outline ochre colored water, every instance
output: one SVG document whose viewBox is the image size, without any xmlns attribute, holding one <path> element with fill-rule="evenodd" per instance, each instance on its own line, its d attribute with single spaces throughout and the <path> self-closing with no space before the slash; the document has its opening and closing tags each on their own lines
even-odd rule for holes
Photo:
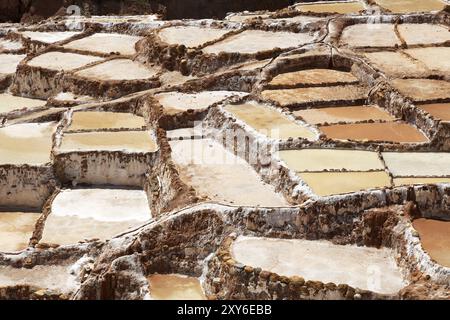
<svg viewBox="0 0 450 320">
<path fill-rule="evenodd" d="M 329 123 L 329 124 L 341 122 L 351 122 L 373 120 L 382 120 L 389 121 L 394 119 L 389 113 L 382 109 L 375 106 L 351 106 L 347 107 L 341 107 L 319 108 L 302 110 L 294 111 L 293 114 L 298 117 L 311 124 L 318 124 Z"/>
<path fill-rule="evenodd" d="M 376 171 L 374 172 L 330 172 L 308 173 L 297 173 L 301 179 L 305 181 L 315 194 L 322 196 L 326 196 L 356 192 L 369 189 L 374 189 L 386 187 L 391 187 L 390 176 L 384 171 Z"/>
<path fill-rule="evenodd" d="M 444 221 L 429 219 L 420 218 L 413 221 L 413 226 L 419 233 L 422 246 L 429 256 L 439 264 L 446 267 L 450 267 L 450 221 Z"/>
<path fill-rule="evenodd" d="M 40 213 L 24 212 L 0 212 L 0 252 L 12 252 L 22 250 L 28 247 L 28 244 L 34 230 L 36 223 L 40 216 Z"/>
<path fill-rule="evenodd" d="M 268 84 L 275 86 L 282 86 L 291 85 L 291 86 L 300 84 L 309 85 L 325 84 L 346 83 L 355 83 L 359 80 L 352 74 L 348 72 L 344 72 L 336 70 L 328 69 L 310 69 L 308 70 L 304 70 L 293 72 L 286 73 L 278 75 L 272 79 L 272 81 Z"/>
<path fill-rule="evenodd" d="M 394 24 L 384 24 L 381 23 L 377 24 L 357 24 L 349 26 L 345 28 L 340 39 L 340 44 L 345 44 L 351 47 L 357 48 L 362 47 L 393 47 L 396 45 L 400 45 L 401 43 L 396 34 L 394 28 Z"/>
<path fill-rule="evenodd" d="M 379 141 L 385 141 L 401 143 L 416 143 L 429 142 L 425 135 L 409 124 L 393 122 L 388 122 L 386 123 L 374 123 L 352 124 L 333 125 L 320 127 L 320 129 L 328 138 L 340 140 L 353 140 L 362 141 L 366 140 Z"/>
<path fill-rule="evenodd" d="M 348 101 L 365 99 L 367 90 L 364 87 L 356 85 L 348 85 L 344 86 L 316 87 L 290 89 L 270 90 L 266 90 L 262 92 L 263 99 L 277 101 L 282 106 L 286 106 L 311 102 L 318 102 L 327 103 L 335 101 L 348 100 Z"/>
<path fill-rule="evenodd" d="M 148 277 L 150 293 L 151 297 L 156 300 L 206 300 L 206 298 L 202 288 L 200 282 L 197 278 L 174 274 L 163 275 L 155 274 Z"/>
<path fill-rule="evenodd" d="M 395 293 L 406 285 L 394 259 L 394 254 L 390 249 L 384 248 L 380 249 L 350 245 L 336 245 L 327 241 L 291 239 L 283 239 L 248 237 L 239 237 L 232 246 L 232 254 L 234 259 L 241 263 L 285 276 L 300 276 L 307 280 L 320 281 L 324 283 L 347 284 L 354 287 L 384 293 Z"/>
<path fill-rule="evenodd" d="M 22 164 L 37 165 L 41 165 L 50 162 L 50 156 L 52 145 L 52 135 L 55 129 L 55 123 L 42 123 L 40 124 L 34 123 L 28 124 L 21 124 L 0 128 L 0 164 L 13 164 L 18 165 Z"/>
<path fill-rule="evenodd" d="M 394 13 L 399 13 L 420 12 L 437 11 L 442 10 L 445 6 L 445 2 L 438 0 L 376 0 L 376 3 L 382 7 L 389 10 Z"/>
<path fill-rule="evenodd" d="M 144 118 L 129 113 L 107 112 L 74 112 L 72 118 L 72 122 L 68 129 L 71 130 L 82 130 L 105 129 L 118 129 L 123 128 L 136 129 L 141 128 L 145 126 L 145 122 Z"/>
<path fill-rule="evenodd" d="M 329 3 L 313 4 L 304 4 L 296 6 L 297 10 L 303 12 L 326 13 L 334 13 L 345 14 L 356 13 L 365 9 L 361 2 L 354 1 L 356 2 Z"/>
<path fill-rule="evenodd" d="M 415 177 L 411 178 L 395 178 L 393 179 L 394 183 L 395 186 L 412 185 L 431 184 L 450 183 L 450 177 L 445 178 L 440 178 L 420 177 Z"/>
<path fill-rule="evenodd" d="M 259 132 L 262 133 L 271 138 L 282 139 L 288 139 L 289 137 L 298 138 L 298 137 L 305 138 L 309 140 L 316 140 L 316 134 L 309 129 L 298 124 L 291 120 L 281 113 L 267 106 L 255 103 L 245 103 L 247 104 L 233 105 L 229 105 L 223 108 L 227 111 L 231 113 L 238 119 L 245 122 Z"/>
<path fill-rule="evenodd" d="M 411 98 L 416 101 L 426 101 L 438 99 L 449 98 L 450 96 L 450 82 L 440 80 L 428 79 L 396 79 L 391 81 L 395 88 L 400 91 L 400 93 L 406 96 Z"/>
<path fill-rule="evenodd" d="M 435 119 L 438 119 L 444 121 L 450 121 L 450 103 L 444 103 L 440 104 L 434 104 L 422 105 L 418 107 L 420 108 L 431 114 Z"/>
<path fill-rule="evenodd" d="M 60 152 L 83 151 L 99 150 L 112 151 L 124 150 L 130 152 L 155 152 L 157 149 L 157 144 L 149 131 L 122 131 L 120 132 L 99 132 L 77 133 L 68 133 L 64 134 L 61 145 L 59 149 Z"/>
<path fill-rule="evenodd" d="M 358 171 L 383 170 L 384 166 L 376 152 L 356 150 L 322 149 L 304 149 L 300 150 L 285 150 L 279 151 L 279 156 L 281 160 L 285 162 L 290 169 L 298 172 L 311 171 L 337 170 Z"/>
</svg>

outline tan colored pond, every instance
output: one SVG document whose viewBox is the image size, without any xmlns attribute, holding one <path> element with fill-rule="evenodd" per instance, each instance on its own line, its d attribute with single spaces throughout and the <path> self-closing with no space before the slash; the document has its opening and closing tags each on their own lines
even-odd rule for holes
<svg viewBox="0 0 450 320">
<path fill-rule="evenodd" d="M 352 245 L 336 245 L 327 241 L 313 241 L 294 239 L 296 240 L 249 237 L 239 237 L 232 246 L 232 254 L 234 259 L 241 263 L 286 276 L 302 276 L 305 280 L 320 281 L 324 283 L 347 284 L 353 287 L 376 292 L 390 294 L 396 293 L 406 285 L 399 269 L 396 264 L 393 251 L 386 248 L 379 249 Z"/>
<path fill-rule="evenodd" d="M 90 36 L 76 40 L 64 45 L 64 48 L 73 49 L 90 52 L 108 54 L 113 52 L 116 53 L 116 52 L 122 55 L 133 55 L 136 53 L 135 46 L 138 41 L 142 39 L 141 37 L 127 35 L 123 34 L 111 33 L 97 33 Z"/>
<path fill-rule="evenodd" d="M 15 73 L 18 65 L 26 56 L 26 55 L 3 54 L 0 54 L 0 74 L 11 74 Z"/>
<path fill-rule="evenodd" d="M 226 150 L 223 146 L 212 140 L 206 139 L 170 141 L 172 152 L 172 158 L 177 167 L 183 181 L 194 188 L 199 196 L 206 197 L 208 200 L 230 205 L 251 206 L 275 207 L 282 206 L 290 206 L 281 194 L 275 192 L 274 187 L 263 182 L 259 176 L 247 162 Z"/>
<path fill-rule="evenodd" d="M 358 171 L 380 170 L 384 170 L 384 166 L 379 158 L 377 153 L 368 151 L 356 150 L 326 149 L 303 149 L 301 150 L 283 150 L 278 152 L 279 157 L 290 169 L 298 172 L 311 171 L 337 170 Z"/>
<path fill-rule="evenodd" d="M 155 152 L 158 148 L 154 136 L 148 131 L 120 131 L 118 132 L 94 132 L 72 133 L 68 133 L 64 134 L 61 145 L 58 149 L 59 152 L 94 151 L 113 151 L 136 152 L 146 153 L 151 152 Z"/>
<path fill-rule="evenodd" d="M 220 38 L 226 34 L 230 32 L 230 30 L 191 26 L 175 26 L 173 27 L 165 28 L 159 31 L 158 35 L 162 41 L 171 44 L 185 45 L 186 47 L 191 48 L 200 46 L 208 42 L 216 40 Z"/>
<path fill-rule="evenodd" d="M 427 252 L 434 261 L 443 266 L 450 268 L 450 221 L 444 221 L 429 219 L 420 218 L 413 221 L 413 226 L 419 233 L 423 249 Z"/>
<path fill-rule="evenodd" d="M 307 185 L 311 188 L 314 193 L 320 196 L 328 196 L 356 192 L 371 189 L 377 189 L 391 186 L 390 177 L 385 171 L 375 171 L 373 172 L 318 172 L 310 173 L 306 172 L 302 173 L 297 173 L 301 179 L 305 181 Z"/>
<path fill-rule="evenodd" d="M 442 57 L 450 57 L 450 47 L 429 47 L 427 48 L 417 48 L 405 50 L 407 54 L 420 61 L 426 65 L 429 69 L 440 72 L 445 73 L 450 73 L 450 59 L 444 58 Z"/>
<path fill-rule="evenodd" d="M 169 92 L 156 94 L 155 97 L 164 108 L 165 113 L 170 114 L 174 114 L 186 111 L 190 109 L 193 110 L 198 110 L 205 109 L 215 103 L 219 102 L 233 96 L 243 97 L 249 94 L 244 92 L 228 91 L 201 91 L 203 92 L 193 93 Z"/>
<path fill-rule="evenodd" d="M 346 140 L 351 140 L 362 141 L 366 140 L 377 141 L 385 141 L 399 143 L 421 143 L 430 141 L 425 135 L 417 129 L 409 124 L 396 122 L 388 122 L 384 123 L 371 123 L 349 124 L 339 124 L 319 127 L 320 129 L 329 139 Z"/>
<path fill-rule="evenodd" d="M 0 114 L 23 109 L 31 109 L 45 106 L 46 102 L 45 100 L 41 100 L 25 98 L 5 93 L 0 93 Z"/>
<path fill-rule="evenodd" d="M 384 72 L 387 76 L 391 77 L 395 77 L 416 76 L 418 77 L 426 75 L 429 71 L 424 64 L 421 63 L 412 59 L 405 54 L 401 52 L 382 51 L 380 52 L 373 52 L 364 54 L 369 60 L 372 65 L 378 69 Z"/>
<path fill-rule="evenodd" d="M 349 101 L 366 99 L 367 93 L 367 89 L 361 86 L 355 85 L 349 85 L 345 86 L 315 87 L 290 89 L 268 90 L 263 91 L 262 95 L 264 99 L 271 100 L 277 102 L 282 106 L 290 106 L 298 104 L 311 103 L 321 103 L 325 104 L 340 101 Z"/>
<path fill-rule="evenodd" d="M 275 139 L 302 138 L 310 140 L 317 140 L 317 134 L 310 129 L 294 122 L 285 115 L 278 111 L 265 105 L 254 102 L 236 105 L 228 105 L 223 108 L 238 119 L 246 123 L 258 132 Z"/>
<path fill-rule="evenodd" d="M 433 116 L 433 118 L 444 121 L 450 121 L 450 103 L 442 103 L 440 104 L 431 104 L 423 105 L 419 106 L 419 108 L 424 110 Z"/>
<path fill-rule="evenodd" d="M 282 49 L 293 48 L 313 41 L 314 37 L 307 33 L 276 32 L 257 30 L 247 30 L 235 35 L 231 36 L 221 41 L 204 48 L 203 51 L 208 54 L 218 54 L 222 52 L 248 54 L 254 54 L 259 52 L 268 51 L 278 48 Z"/>
<path fill-rule="evenodd" d="M 0 128 L 0 164 L 5 164 L 20 165 L 24 164 L 33 165 L 42 165 L 50 162 L 51 160 L 50 156 L 52 145 L 52 136 L 56 128 L 56 123 L 50 122 L 52 123 L 36 123 L 18 124 Z"/>
<path fill-rule="evenodd" d="M 52 204 L 51 212 L 46 221 L 41 242 L 62 245 L 75 244 L 86 239 L 99 239 L 103 241 L 121 233 L 141 225 L 152 218 L 146 194 L 143 190 L 109 189 L 75 189 L 61 191 L 54 200 Z"/>
<path fill-rule="evenodd" d="M 388 112 L 376 106 L 370 105 L 372 106 L 356 106 L 340 107 L 318 108 L 293 111 L 294 116 L 298 117 L 311 124 L 322 124 L 327 123 L 331 124 L 341 122 L 352 122 L 374 120 L 380 120 L 389 121 L 395 119 Z"/>
<path fill-rule="evenodd" d="M 102 112 L 91 111 L 87 112 L 74 112 L 72 116 L 72 121 L 67 130 L 85 130 L 108 129 L 121 129 L 125 128 L 130 129 L 139 129 L 145 127 L 145 122 L 144 118 L 130 113 L 108 112 Z"/>
<path fill-rule="evenodd" d="M 19 50 L 23 48 L 23 46 L 21 42 L 20 41 L 8 40 L 4 38 L 0 38 L 0 51 L 10 51 Z"/>
<path fill-rule="evenodd" d="M 302 12 L 327 13 L 333 13 L 346 14 L 357 13 L 365 9 L 364 5 L 358 1 L 350 1 L 348 2 L 334 2 L 328 3 L 308 4 L 304 4 L 296 5 L 296 9 Z"/>
<path fill-rule="evenodd" d="M 319 85 L 342 84 L 350 83 L 353 84 L 358 82 L 358 80 L 354 75 L 349 72 L 345 72 L 336 70 L 328 69 L 309 69 L 299 71 L 286 73 L 277 75 L 270 81 L 269 85 L 274 86 L 293 86 L 301 84 L 306 86 L 309 85 Z"/>
<path fill-rule="evenodd" d="M 395 177 L 415 177 L 413 176 L 422 177 L 445 177 L 450 176 L 450 153 L 444 152 L 383 152 L 382 155 L 388 168 Z"/>
<path fill-rule="evenodd" d="M 376 0 L 377 4 L 389 10 L 394 13 L 399 13 L 420 12 L 437 11 L 441 10 L 445 7 L 445 3 L 440 0 L 380 0 Z"/>
<path fill-rule="evenodd" d="M 0 252 L 12 252 L 26 249 L 35 228 L 35 225 L 41 214 L 33 212 L 0 212 Z"/>
<path fill-rule="evenodd" d="M 148 276 L 149 288 L 151 297 L 156 300 L 206 300 L 206 297 L 201 286 L 200 282 L 197 278 L 176 274 L 156 274 Z"/>
<path fill-rule="evenodd" d="M 449 98 L 450 96 L 450 82 L 440 80 L 428 79 L 396 79 L 391 82 L 398 91 L 404 95 L 411 98 L 416 101 L 427 101 L 431 100 Z"/>
<path fill-rule="evenodd" d="M 148 68 L 142 64 L 138 62 L 127 59 L 113 59 L 105 62 L 79 71 L 74 74 L 82 77 L 93 79 L 104 80 L 118 80 L 122 81 L 129 80 L 139 80 L 148 79 L 156 76 L 159 70 L 155 68 Z"/>
<path fill-rule="evenodd" d="M 440 25 L 427 23 L 412 24 L 408 23 L 398 24 L 398 30 L 400 35 L 405 41 L 409 45 L 418 45 L 441 44 L 445 43 L 450 40 L 450 33 L 448 28 Z"/>
<path fill-rule="evenodd" d="M 435 184 L 450 183 L 450 177 L 444 178 L 439 178 L 419 177 L 415 177 L 411 178 L 394 178 L 393 181 L 395 186 L 414 185 L 431 184 Z"/>
<path fill-rule="evenodd" d="M 356 24 L 346 27 L 343 32 L 340 39 L 340 44 L 347 45 L 354 48 L 375 47 L 393 47 L 402 44 L 396 35 L 393 24 Z"/>
<path fill-rule="evenodd" d="M 96 62 L 103 60 L 102 58 L 97 57 L 93 56 L 70 53 L 56 52 L 48 52 L 38 56 L 30 60 L 27 64 L 34 67 L 39 67 L 57 71 L 64 70 L 70 71 L 87 65 L 91 63 Z"/>
</svg>

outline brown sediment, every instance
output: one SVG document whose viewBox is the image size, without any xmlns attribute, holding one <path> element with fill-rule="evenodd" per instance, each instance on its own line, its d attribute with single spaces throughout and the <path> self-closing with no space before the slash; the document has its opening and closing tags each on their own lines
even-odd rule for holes
<svg viewBox="0 0 450 320">
<path fill-rule="evenodd" d="M 34 212 L 0 212 L 0 252 L 10 252 L 23 250 L 28 247 L 28 243 L 34 231 L 35 225 L 41 214 Z"/>
<path fill-rule="evenodd" d="M 400 45 L 401 43 L 395 33 L 393 24 L 356 24 L 345 28 L 340 39 L 340 43 L 354 48 L 375 47 L 394 47 Z"/>
<path fill-rule="evenodd" d="M 73 53 L 53 52 L 49 52 L 38 56 L 34 58 L 27 62 L 27 65 L 34 67 L 38 67 L 53 70 L 73 70 L 87 65 L 91 63 L 96 62 L 103 60 L 103 59 L 98 57 L 86 55 L 82 55 Z"/>
<path fill-rule="evenodd" d="M 367 141 L 367 140 L 376 141 L 386 141 L 400 143 L 418 143 L 429 142 L 428 138 L 414 127 L 406 123 L 390 122 L 384 123 L 372 123 L 350 124 L 341 124 L 326 126 L 321 126 L 320 129 L 329 139 Z"/>
<path fill-rule="evenodd" d="M 73 113 L 71 123 L 67 130 L 74 130 L 72 131 L 81 130 L 112 129 L 119 129 L 123 128 L 132 129 L 139 129 L 145 127 L 145 122 L 144 118 L 131 114 L 127 113 L 109 112 L 97 112 L 93 111 L 91 112 L 77 112 Z"/>
<path fill-rule="evenodd" d="M 90 36 L 76 40 L 64 45 L 64 48 L 106 54 L 114 53 L 118 53 L 122 55 L 133 55 L 136 53 L 135 46 L 137 42 L 142 38 L 140 37 L 132 36 L 120 34 L 104 33 L 97 33 Z"/>
<path fill-rule="evenodd" d="M 407 13 L 418 12 L 437 11 L 441 10 L 445 7 L 445 3 L 440 0 L 425 0 L 427 1 L 419 0 L 375 0 L 376 3 L 382 7 L 385 8 L 394 13 Z"/>
<path fill-rule="evenodd" d="M 346 2 L 323 3 L 315 4 L 298 4 L 295 8 L 299 11 L 303 12 L 324 13 L 333 13 L 346 14 L 357 13 L 365 9 L 362 3 L 358 1 L 350 1 Z"/>
<path fill-rule="evenodd" d="M 424 110 L 430 114 L 436 119 L 444 121 L 450 121 L 450 103 L 443 103 L 439 104 L 432 104 L 420 105 L 419 108 Z"/>
<path fill-rule="evenodd" d="M 275 77 L 269 82 L 269 86 L 274 87 L 290 87 L 300 85 L 308 86 L 309 85 L 323 85 L 350 84 L 358 83 L 358 79 L 350 73 L 336 70 L 328 69 L 310 69 L 308 70 L 304 70 L 293 72 L 281 74 Z"/>
<path fill-rule="evenodd" d="M 428 79 L 396 79 L 392 81 L 393 86 L 406 96 L 413 99 L 415 101 L 428 101 L 448 99 L 450 98 L 450 82 L 440 80 Z"/>
<path fill-rule="evenodd" d="M 74 74 L 81 77 L 93 79 L 112 80 L 136 80 L 149 79 L 153 77 L 157 74 L 159 70 L 153 68 L 149 68 L 137 62 L 131 60 L 125 59 L 114 59 L 85 69 L 77 72 Z"/>
<path fill-rule="evenodd" d="M 422 246 L 426 252 L 430 255 L 431 258 L 441 265 L 446 267 L 450 267 L 450 222 L 430 219 L 421 218 L 413 221 L 413 226 L 419 233 Z"/>
<path fill-rule="evenodd" d="M 293 111 L 293 114 L 298 117 L 311 124 L 317 124 L 347 122 L 351 122 L 375 120 L 391 121 L 395 119 L 386 111 L 376 106 L 350 106 L 344 107 L 339 107 L 319 108 Z"/>
</svg>

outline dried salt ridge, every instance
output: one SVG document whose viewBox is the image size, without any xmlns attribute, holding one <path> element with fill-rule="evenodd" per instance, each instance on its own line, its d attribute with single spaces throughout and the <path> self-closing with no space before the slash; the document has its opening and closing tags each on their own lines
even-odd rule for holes
<svg viewBox="0 0 450 320">
<path fill-rule="evenodd" d="M 448 252 L 450 133 L 449 116 L 448 13 L 443 10 L 445 0 L 352 1 L 300 3 L 283 10 L 233 13 L 223 20 L 161 20 L 156 16 L 84 16 L 75 21 L 62 17 L 24 26 L 0 25 L 0 299 L 446 299 L 450 299 Z"/>
</svg>

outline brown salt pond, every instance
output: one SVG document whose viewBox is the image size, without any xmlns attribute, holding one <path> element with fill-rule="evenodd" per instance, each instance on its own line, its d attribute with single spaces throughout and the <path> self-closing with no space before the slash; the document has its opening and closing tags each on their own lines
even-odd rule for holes
<svg viewBox="0 0 450 320">
<path fill-rule="evenodd" d="M 59 153 L 82 151 L 115 151 L 134 152 L 147 153 L 157 151 L 158 147 L 153 134 L 149 131 L 121 131 L 117 132 L 94 132 L 72 133 L 68 133 L 64 134 L 61 145 L 58 149 Z"/>
<path fill-rule="evenodd" d="M 27 56 L 25 55 L 3 54 L 2 54 L 0 54 L 0 74 L 12 74 L 16 72 L 17 65 Z"/>
<path fill-rule="evenodd" d="M 390 177 L 385 171 L 376 171 L 372 172 L 309 172 L 297 173 L 302 180 L 309 186 L 316 195 L 321 196 L 328 196 L 355 192 L 372 189 L 379 189 L 391 186 Z"/>
<path fill-rule="evenodd" d="M 450 153 L 444 152 L 383 152 L 382 155 L 387 167 L 394 177 L 450 177 Z"/>
<path fill-rule="evenodd" d="M 56 128 L 56 123 L 51 122 L 49 123 L 36 123 L 18 124 L 0 128 L 0 164 L 4 164 L 21 165 L 25 164 L 32 165 L 42 165 L 50 162 L 51 160 L 50 155 L 52 147 L 52 136 Z"/>
<path fill-rule="evenodd" d="M 88 112 L 77 112 L 73 113 L 70 126 L 69 125 L 68 130 L 74 131 L 79 130 L 86 130 L 109 129 L 139 129 L 145 127 L 145 122 L 144 118 L 130 113 L 108 112 L 104 112 L 90 111 Z"/>
<path fill-rule="evenodd" d="M 289 168 L 297 172 L 312 171 L 337 170 L 356 171 L 384 170 L 384 166 L 376 152 L 365 151 L 361 150 L 326 149 L 325 149 L 304 149 L 300 150 L 283 150 L 278 152 L 279 158 L 286 163 Z"/>
<path fill-rule="evenodd" d="M 341 122 L 353 122 L 373 120 L 379 120 L 390 121 L 395 119 L 387 112 L 376 106 L 370 105 L 372 106 L 356 106 L 340 107 L 318 108 L 294 111 L 293 115 L 302 119 L 311 124 L 322 124 L 327 123 L 331 124 Z"/>
<path fill-rule="evenodd" d="M 0 212 L 0 252 L 13 252 L 26 249 L 35 227 L 35 225 L 41 214 L 34 212 Z"/>
<path fill-rule="evenodd" d="M 173 44 L 184 45 L 189 48 L 193 48 L 218 39 L 231 31 L 231 30 L 210 28 L 191 26 L 175 26 L 173 27 L 165 28 L 159 31 L 158 35 L 162 41 L 169 44 Z"/>
<path fill-rule="evenodd" d="M 372 65 L 385 73 L 388 77 L 397 77 L 399 78 L 407 76 L 411 77 L 414 76 L 418 77 L 426 75 L 429 71 L 424 64 L 417 61 L 413 59 L 407 55 L 401 52 L 382 51 L 380 52 L 373 52 L 364 54 L 369 60 Z"/>
<path fill-rule="evenodd" d="M 416 185 L 437 184 L 444 184 L 450 183 L 450 177 L 444 178 L 446 177 L 440 178 L 420 177 L 414 177 L 412 178 L 394 178 L 393 181 L 395 186 Z"/>
<path fill-rule="evenodd" d="M 0 287 L 6 287 L 27 286 L 25 285 L 36 287 L 40 289 L 56 291 L 55 292 L 68 295 L 75 292 L 79 285 L 77 278 L 77 275 L 71 273 L 72 265 L 39 265 L 32 268 L 15 268 L 8 266 L 0 266 Z"/>
<path fill-rule="evenodd" d="M 142 39 L 141 37 L 127 35 L 123 34 L 111 33 L 97 33 L 90 36 L 80 39 L 76 40 L 64 45 L 64 48 L 73 49 L 82 51 L 100 53 L 104 54 L 108 54 L 113 52 L 118 53 L 122 55 L 133 55 L 136 53 L 135 46 L 138 41 Z"/>
<path fill-rule="evenodd" d="M 447 122 L 450 121 L 450 103 L 443 103 L 439 104 L 430 104 L 417 106 L 421 109 L 422 109 L 430 114 L 436 119 Z"/>
<path fill-rule="evenodd" d="M 325 85 L 348 84 L 348 83 L 353 84 L 357 83 L 358 79 L 354 75 L 350 73 L 337 70 L 327 69 L 311 69 L 307 70 L 304 70 L 293 72 L 286 73 L 275 76 L 270 82 L 269 85 L 272 87 L 294 87 L 300 85 L 304 86 L 315 85 Z"/>
<path fill-rule="evenodd" d="M 355 48 L 374 47 L 393 47 L 401 44 L 395 32 L 393 24 L 355 24 L 345 28 L 340 39 L 340 44 Z"/>
<path fill-rule="evenodd" d="M 159 70 L 155 68 L 149 68 L 142 64 L 138 62 L 127 59 L 113 59 L 105 62 L 79 71 L 74 74 L 81 77 L 92 79 L 105 80 L 117 80 L 121 81 L 130 80 L 139 80 L 148 79 L 156 76 Z"/>
<path fill-rule="evenodd" d="M 33 67 L 39 67 L 47 69 L 59 71 L 64 70 L 70 71 L 87 65 L 91 63 L 97 62 L 103 60 L 102 58 L 92 56 L 88 55 L 83 55 L 79 54 L 58 52 L 48 52 L 33 58 L 27 64 Z"/>
<path fill-rule="evenodd" d="M 156 94 L 155 97 L 164 108 L 165 113 L 170 114 L 174 114 L 186 111 L 190 109 L 193 110 L 198 110 L 205 109 L 214 104 L 233 96 L 242 97 L 249 94 L 244 92 L 228 91 L 201 91 L 203 92 L 193 93 L 169 92 Z"/>
<path fill-rule="evenodd" d="M 5 93 L 0 93 L 0 114 L 6 113 L 17 110 L 26 109 L 30 109 L 37 108 L 45 106 L 46 101 L 42 100 L 32 99 L 15 96 Z"/>
<path fill-rule="evenodd" d="M 392 81 L 392 83 L 396 89 L 400 91 L 400 93 L 418 102 L 422 101 L 426 101 L 443 99 L 450 98 L 450 82 L 440 80 L 426 79 L 396 79 Z"/>
<path fill-rule="evenodd" d="M 256 102 L 250 102 L 245 104 L 233 105 L 228 105 L 223 108 L 239 120 L 243 121 L 257 131 L 271 138 L 277 139 L 300 138 L 311 140 L 317 140 L 317 134 L 310 129 L 295 122 L 277 110 L 266 105 L 260 104 Z"/>
<path fill-rule="evenodd" d="M 405 123 L 393 122 L 388 122 L 384 123 L 371 123 L 349 124 L 339 124 L 319 127 L 320 129 L 329 139 L 346 140 L 351 140 L 362 141 L 366 140 L 377 141 L 385 141 L 399 143 L 422 143 L 430 141 L 425 135 L 413 126 Z"/>
<path fill-rule="evenodd" d="M 243 264 L 258 267 L 264 270 L 273 272 L 283 276 L 300 276 L 306 280 L 319 281 L 324 283 L 347 284 L 355 288 L 388 294 L 394 294 L 404 287 L 406 283 L 395 261 L 393 252 L 386 248 L 379 249 L 366 247 L 359 247 L 355 245 L 336 245 L 325 240 L 313 241 L 294 239 L 283 239 L 248 237 L 240 236 L 232 246 L 232 255 L 235 260 Z"/>
<path fill-rule="evenodd" d="M 255 54 L 259 52 L 273 50 L 276 48 L 284 49 L 297 47 L 299 46 L 313 41 L 314 37 L 307 33 L 276 32 L 256 30 L 247 30 L 235 35 L 231 36 L 223 40 L 204 48 L 203 51 L 208 54 L 219 54 L 220 52 L 249 54 Z"/>
<path fill-rule="evenodd" d="M 170 141 L 172 152 L 172 158 L 177 167 L 183 181 L 194 188 L 199 196 L 204 197 L 209 200 L 231 205 L 250 206 L 279 207 L 290 206 L 281 194 L 276 193 L 273 186 L 264 183 L 258 175 L 246 161 L 238 157 L 226 150 L 223 146 L 212 140 L 206 139 L 190 140 Z"/>
<path fill-rule="evenodd" d="M 113 189 L 67 189 L 60 192 L 53 201 L 51 208 L 51 212 L 46 221 L 41 242 L 62 245 L 75 244 L 86 239 L 99 239 L 103 241 L 111 238 L 116 235 L 139 226 L 150 220 L 152 218 L 146 194 L 143 190 Z"/>
<path fill-rule="evenodd" d="M 422 247 L 430 256 L 434 261 L 443 266 L 450 268 L 450 221 L 445 221 L 421 218 L 413 221 L 413 227 L 416 229 L 420 236 Z"/>
<path fill-rule="evenodd" d="M 302 12 L 325 13 L 333 13 L 346 14 L 357 13 L 365 9 L 364 5 L 360 1 L 338 2 L 334 1 L 329 3 L 307 4 L 302 4 L 294 6 L 296 9 Z"/>
<path fill-rule="evenodd" d="M 450 57 L 450 47 L 430 47 L 426 48 L 417 48 L 405 50 L 405 52 L 409 55 L 425 64 L 430 70 L 436 71 L 444 73 L 450 73 L 450 59 L 445 57 Z"/>
<path fill-rule="evenodd" d="M 376 0 L 376 3 L 382 7 L 394 13 L 422 12 L 437 11 L 441 10 L 445 7 L 445 3 L 440 0 L 381 0 Z"/>
<path fill-rule="evenodd" d="M 356 101 L 365 100 L 367 95 L 367 89 L 361 86 L 355 85 L 348 85 L 344 86 L 316 87 L 290 89 L 268 90 L 263 91 L 262 95 L 264 99 L 271 100 L 277 102 L 283 107 L 294 106 L 300 104 L 313 103 L 317 104 L 318 103 L 323 104 L 334 103 L 344 101 Z"/>
<path fill-rule="evenodd" d="M 398 25 L 398 31 L 400 35 L 405 41 L 408 46 L 415 45 L 443 44 L 450 41 L 450 33 L 448 28 L 440 25 L 425 23 L 413 24 L 405 23 Z"/>
<path fill-rule="evenodd" d="M 29 39 L 33 41 L 36 41 L 48 44 L 52 44 L 58 42 L 63 41 L 75 36 L 76 35 L 80 34 L 80 32 L 72 32 L 68 31 L 60 32 L 46 32 L 30 31 L 26 31 L 21 33 L 24 37 Z"/>
<path fill-rule="evenodd" d="M 149 288 L 151 297 L 156 300 L 206 300 L 206 297 L 202 288 L 200 282 L 197 278 L 176 274 L 156 274 L 148 276 Z"/>
</svg>

